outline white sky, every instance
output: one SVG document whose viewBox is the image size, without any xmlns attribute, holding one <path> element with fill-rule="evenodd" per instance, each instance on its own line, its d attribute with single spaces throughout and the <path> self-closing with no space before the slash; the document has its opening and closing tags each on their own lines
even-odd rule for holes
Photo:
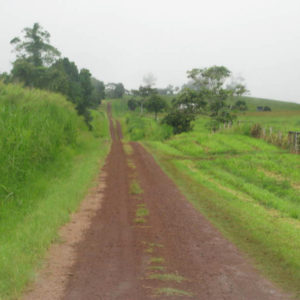
<svg viewBox="0 0 300 300">
<path fill-rule="evenodd" d="M 142 82 L 142 76 L 151 71 L 157 78 L 157 86 L 162 87 L 168 84 L 181 85 L 186 81 L 186 71 L 193 68 L 215 65 L 223 65 L 229 68 L 234 74 L 243 76 L 252 96 L 300 102 L 300 0 L 150 0 L 50 0 L 0 0 L 0 72 L 9 71 L 14 57 L 11 52 L 12 48 L 9 43 L 12 38 L 19 35 L 23 27 L 32 27 L 34 22 L 39 22 L 51 35 L 51 43 L 61 51 L 63 55 L 74 61 L 80 68 L 87 67 L 94 76 L 106 82 L 123 82 L 128 89 L 138 87 Z"/>
</svg>

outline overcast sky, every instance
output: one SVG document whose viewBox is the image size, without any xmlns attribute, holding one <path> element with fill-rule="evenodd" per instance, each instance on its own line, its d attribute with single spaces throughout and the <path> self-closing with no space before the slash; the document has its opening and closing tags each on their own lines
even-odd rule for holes
<svg viewBox="0 0 300 300">
<path fill-rule="evenodd" d="M 0 0 L 0 72 L 9 71 L 15 56 L 11 53 L 12 48 L 9 43 L 12 38 L 19 35 L 23 27 L 32 27 L 34 22 L 39 22 L 51 35 L 51 43 L 61 51 L 63 55 L 74 61 L 81 68 L 88 68 L 95 77 L 106 82 L 123 82 L 126 88 L 136 88 L 141 84 L 143 75 L 150 72 L 157 76 L 157 86 L 162 87 L 169 84 L 181 85 L 186 82 L 186 71 L 193 68 L 215 65 L 225 65 L 237 76 L 243 76 L 252 96 L 300 102 L 300 0 L 173 0 L 25 0 Z"/>
</svg>

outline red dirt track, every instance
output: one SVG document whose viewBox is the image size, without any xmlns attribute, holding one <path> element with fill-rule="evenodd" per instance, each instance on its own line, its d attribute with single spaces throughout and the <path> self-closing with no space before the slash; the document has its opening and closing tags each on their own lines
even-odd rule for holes
<svg viewBox="0 0 300 300">
<path fill-rule="evenodd" d="M 70 272 L 74 276 L 70 276 L 65 288 L 63 300 L 131 300 L 164 299 L 232 299 L 254 299 L 288 299 L 288 296 L 281 293 L 268 281 L 258 274 L 243 255 L 229 242 L 188 202 L 175 185 L 160 168 L 149 153 L 139 143 L 131 143 L 132 154 L 126 153 L 121 140 L 122 136 L 120 124 L 114 126 L 109 105 L 110 126 L 113 143 L 103 171 L 107 173 L 102 205 L 93 218 L 83 240 L 76 245 L 76 260 Z M 136 210 L 141 207 L 147 209 L 149 213 L 142 221 L 136 221 Z M 137 181 L 143 190 L 142 194 L 133 194 L 130 185 L 133 180 Z M 172 273 L 177 282 L 167 277 L 159 279 L 155 277 Z"/>
</svg>

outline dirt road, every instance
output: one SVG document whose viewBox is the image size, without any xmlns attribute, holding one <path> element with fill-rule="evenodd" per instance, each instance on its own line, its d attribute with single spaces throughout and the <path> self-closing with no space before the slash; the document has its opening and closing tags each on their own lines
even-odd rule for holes
<svg viewBox="0 0 300 300">
<path fill-rule="evenodd" d="M 122 135 L 120 125 L 110 118 L 110 125 L 113 142 L 111 150 L 103 170 L 106 174 L 102 205 L 91 221 L 90 227 L 86 231 L 84 237 L 76 246 L 76 259 L 69 273 L 68 281 L 64 285 L 63 295 L 58 299 L 71 300 L 130 300 L 165 299 L 232 299 L 249 299 L 253 300 L 264 299 L 288 299 L 288 296 L 281 293 L 269 282 L 258 274 L 244 256 L 230 243 L 202 216 L 197 212 L 141 145 L 133 143 L 124 147 L 121 139 Z"/>
</svg>

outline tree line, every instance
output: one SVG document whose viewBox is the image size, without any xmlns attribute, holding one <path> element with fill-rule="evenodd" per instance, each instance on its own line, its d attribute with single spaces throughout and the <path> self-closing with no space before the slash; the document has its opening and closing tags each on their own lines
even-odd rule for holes
<svg viewBox="0 0 300 300">
<path fill-rule="evenodd" d="M 90 123 L 91 119 L 90 108 L 94 108 L 101 104 L 101 100 L 105 98 L 106 94 L 110 97 L 118 98 L 123 96 L 125 89 L 122 83 L 115 84 L 111 83 L 105 86 L 104 82 L 94 78 L 89 70 L 85 68 L 79 69 L 75 63 L 71 61 L 66 57 L 61 57 L 60 51 L 50 44 L 50 33 L 44 29 L 39 23 L 35 23 L 32 27 L 27 27 L 23 29 L 23 36 L 13 38 L 10 43 L 14 48 L 16 54 L 16 58 L 12 65 L 12 69 L 10 73 L 4 73 L 0 74 L 0 79 L 6 83 L 21 83 L 26 87 L 38 88 L 60 93 L 66 96 L 66 98 L 74 104 L 79 115 L 83 116 L 89 128 L 91 129 Z"/>
<path fill-rule="evenodd" d="M 135 110 L 139 107 L 142 114 L 145 107 L 149 112 L 154 112 L 156 121 L 158 113 L 164 110 L 168 111 L 162 122 L 172 126 L 175 134 L 191 130 L 192 128 L 192 121 L 200 114 L 206 115 L 210 117 L 209 127 L 214 131 L 218 129 L 221 124 L 228 123 L 232 123 L 236 117 L 234 112 L 238 110 L 243 111 L 247 110 L 246 102 L 242 100 L 238 100 L 232 105 L 228 104 L 227 100 L 231 97 L 244 95 L 247 91 L 245 85 L 239 82 L 235 82 L 225 85 L 226 81 L 232 74 L 230 70 L 223 66 L 214 66 L 207 68 L 187 70 L 187 76 L 189 80 L 188 84 L 184 85 L 173 100 L 170 108 L 167 103 L 161 95 L 161 91 L 152 87 L 154 83 L 153 77 L 145 80 L 146 85 L 140 86 L 138 90 L 131 90 L 131 97 L 128 102 L 128 106 L 130 110 Z"/>
</svg>

